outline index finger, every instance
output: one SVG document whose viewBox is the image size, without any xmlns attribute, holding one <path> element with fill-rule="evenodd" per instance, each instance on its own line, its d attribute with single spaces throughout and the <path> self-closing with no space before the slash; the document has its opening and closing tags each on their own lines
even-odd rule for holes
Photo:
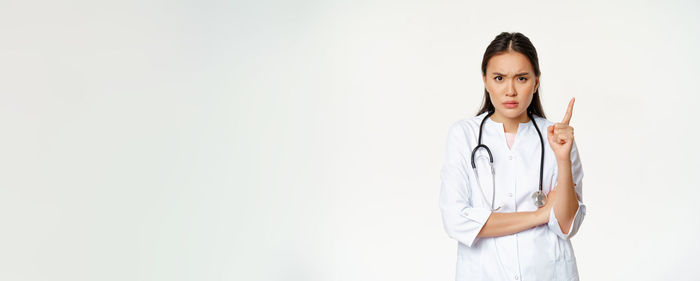
<svg viewBox="0 0 700 281">
<path fill-rule="evenodd" d="M 572 116 L 573 107 L 575 100 L 573 97 L 568 105 L 568 107 L 564 117 L 561 123 L 568 125 Z"/>
</svg>

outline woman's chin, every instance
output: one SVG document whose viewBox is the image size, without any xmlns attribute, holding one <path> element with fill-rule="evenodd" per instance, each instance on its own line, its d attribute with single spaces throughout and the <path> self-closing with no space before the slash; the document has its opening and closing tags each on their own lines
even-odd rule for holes
<svg viewBox="0 0 700 281">
<path fill-rule="evenodd" d="M 513 108 L 515 109 L 504 109 L 502 112 L 502 116 L 509 119 L 518 119 L 522 118 L 523 114 L 527 114 L 523 111 L 518 108 Z"/>
</svg>

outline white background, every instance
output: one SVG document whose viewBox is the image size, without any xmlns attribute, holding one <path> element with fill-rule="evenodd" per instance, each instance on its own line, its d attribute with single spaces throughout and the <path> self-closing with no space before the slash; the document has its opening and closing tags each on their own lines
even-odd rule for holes
<svg viewBox="0 0 700 281">
<path fill-rule="evenodd" d="M 572 120 L 584 169 L 584 199 L 589 211 L 580 232 L 572 239 L 582 280 L 697 280 L 700 222 L 697 218 L 698 129 L 700 42 L 700 5 L 695 1 L 588 1 L 581 3 L 518 1 L 244 1 L 0 1 L 0 280 L 454 280 L 457 245 L 443 231 L 438 204 L 441 168 L 447 131 L 454 121 L 475 115 L 483 98 L 480 61 L 487 44 L 501 31 L 520 31 L 530 38 L 538 50 L 542 73 L 540 90 L 548 119 L 560 121 L 570 97 L 577 97 Z"/>
</svg>

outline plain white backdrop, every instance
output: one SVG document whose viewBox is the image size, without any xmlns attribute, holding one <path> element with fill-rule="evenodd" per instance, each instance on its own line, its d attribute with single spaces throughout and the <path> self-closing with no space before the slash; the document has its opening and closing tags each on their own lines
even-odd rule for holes
<svg viewBox="0 0 700 281">
<path fill-rule="evenodd" d="M 440 174 L 448 127 L 457 120 L 475 115 L 482 100 L 481 58 L 488 43 L 501 31 L 525 33 L 537 48 L 540 57 L 542 102 L 550 120 L 561 120 L 570 97 L 577 97 L 572 120 L 584 170 L 584 201 L 588 207 L 587 216 L 573 243 L 582 280 L 697 280 L 700 222 L 697 218 L 698 184 L 698 125 L 700 74 L 700 5 L 695 1 L 499 1 L 2 1 L 0 9 L 0 280 L 454 280 L 457 244 L 444 233 L 438 206 Z"/>
</svg>

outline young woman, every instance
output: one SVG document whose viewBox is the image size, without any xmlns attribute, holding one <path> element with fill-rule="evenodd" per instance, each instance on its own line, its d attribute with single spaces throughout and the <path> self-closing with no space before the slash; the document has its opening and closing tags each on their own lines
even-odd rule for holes
<svg viewBox="0 0 700 281">
<path fill-rule="evenodd" d="M 573 129 L 569 124 L 572 115 L 574 98 L 570 102 L 562 122 L 554 123 L 546 119 L 540 102 L 539 85 L 540 71 L 536 50 L 528 38 L 521 34 L 504 32 L 498 35 L 486 49 L 481 66 L 485 89 L 484 102 L 477 116 L 456 121 L 449 130 L 444 164 L 441 171 L 440 205 L 444 227 L 449 237 L 458 241 L 456 280 L 515 280 L 519 281 L 542 280 L 579 280 L 575 256 L 569 239 L 578 231 L 585 215 L 585 206 L 582 202 L 582 168 L 573 134 Z"/>
</svg>

